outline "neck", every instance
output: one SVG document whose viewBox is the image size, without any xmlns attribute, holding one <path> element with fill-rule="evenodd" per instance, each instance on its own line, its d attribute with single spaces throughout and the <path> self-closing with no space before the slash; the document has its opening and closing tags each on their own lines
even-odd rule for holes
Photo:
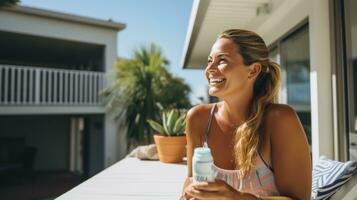
<svg viewBox="0 0 357 200">
<path fill-rule="evenodd" d="M 249 115 L 249 110 L 251 102 L 252 97 L 252 93 L 251 95 L 243 94 L 245 95 L 235 96 L 235 98 L 228 98 L 223 100 L 223 104 L 221 114 L 223 118 L 227 120 L 227 122 L 233 126 L 237 127 L 238 126 L 248 119 Z"/>
</svg>

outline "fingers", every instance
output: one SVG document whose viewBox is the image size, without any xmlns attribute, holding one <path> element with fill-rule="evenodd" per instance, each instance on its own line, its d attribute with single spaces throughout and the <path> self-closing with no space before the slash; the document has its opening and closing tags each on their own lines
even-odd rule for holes
<svg viewBox="0 0 357 200">
<path fill-rule="evenodd" d="M 226 188 L 226 183 L 222 181 L 218 180 L 214 181 L 216 182 L 200 182 L 192 184 L 192 186 L 198 190 L 213 191 L 218 191 L 225 190 Z"/>
<path fill-rule="evenodd" d="M 194 196 L 190 195 L 193 193 L 197 193 L 199 191 L 197 190 L 193 187 L 193 184 L 190 184 L 184 191 L 184 196 L 185 200 L 198 200 L 192 197 Z"/>
<path fill-rule="evenodd" d="M 204 191 L 194 190 L 190 190 L 192 191 L 188 191 L 188 193 L 193 199 L 198 200 L 196 199 L 212 200 L 217 200 L 217 198 L 221 197 L 220 193 L 218 192 Z"/>
<path fill-rule="evenodd" d="M 214 181 L 216 182 L 203 182 L 191 183 L 185 190 L 185 199 L 190 199 L 194 198 L 195 200 L 200 199 L 217 199 L 217 197 L 222 196 L 219 194 L 225 194 L 228 190 L 229 189 L 225 186 L 227 185 L 224 181 L 218 180 Z"/>
<path fill-rule="evenodd" d="M 215 192 L 220 191 L 220 187 L 216 185 L 193 185 L 193 187 L 197 190 L 204 191 Z"/>
</svg>

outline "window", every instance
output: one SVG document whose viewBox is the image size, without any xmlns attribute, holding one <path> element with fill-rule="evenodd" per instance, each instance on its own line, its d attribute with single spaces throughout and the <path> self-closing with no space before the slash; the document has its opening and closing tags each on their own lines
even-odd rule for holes
<svg viewBox="0 0 357 200">
<path fill-rule="evenodd" d="M 348 95 L 349 125 L 349 140 L 350 140 L 349 144 L 350 148 L 349 147 L 350 160 L 357 160 L 357 37 L 356 39 L 357 31 L 357 11 L 356 13 L 357 5 L 357 1 L 353 0 L 344 0 L 345 27 L 345 31 L 346 45 L 345 43 L 346 50 L 347 84 L 348 92 L 347 90 Z"/>
<path fill-rule="evenodd" d="M 308 25 L 306 24 L 277 42 L 277 44 L 270 49 L 269 58 L 281 64 L 282 69 L 282 87 L 279 97 L 281 103 L 286 103 L 293 107 L 296 111 L 307 135 L 310 145 L 311 143 L 311 125 L 310 92 L 310 68 L 309 45 L 309 38 L 308 34 L 309 32 Z"/>
</svg>

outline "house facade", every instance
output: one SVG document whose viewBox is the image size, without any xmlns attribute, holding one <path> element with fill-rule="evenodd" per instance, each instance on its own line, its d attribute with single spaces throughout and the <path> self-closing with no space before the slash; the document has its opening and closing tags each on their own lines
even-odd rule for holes
<svg viewBox="0 0 357 200">
<path fill-rule="evenodd" d="M 314 161 L 321 155 L 334 159 L 343 161 L 350 160 L 357 160 L 357 65 L 357 39 L 352 36 L 357 36 L 357 14 L 353 11 L 357 9 L 357 2 L 352 0 L 312 0 L 252 0 L 248 1 L 242 0 L 194 0 L 182 60 L 182 68 L 193 69 L 204 69 L 212 45 L 220 32 L 230 28 L 237 28 L 251 30 L 262 36 L 268 46 L 270 59 L 280 63 L 282 71 L 283 83 L 279 96 L 280 102 L 291 105 L 296 111 L 303 125 L 309 140 Z"/>
<path fill-rule="evenodd" d="M 110 165 L 124 156 L 126 147 L 124 137 L 118 133 L 118 128 L 113 116 L 107 113 L 101 98 L 98 94 L 110 81 L 105 74 L 111 70 L 117 58 L 117 33 L 125 28 L 125 24 L 68 14 L 24 6 L 17 6 L 10 8 L 0 9 L 0 140 L 16 140 L 19 146 L 33 146 L 37 151 L 35 159 L 34 169 L 47 171 L 56 170 L 68 170 L 86 174 L 90 176 Z"/>
</svg>

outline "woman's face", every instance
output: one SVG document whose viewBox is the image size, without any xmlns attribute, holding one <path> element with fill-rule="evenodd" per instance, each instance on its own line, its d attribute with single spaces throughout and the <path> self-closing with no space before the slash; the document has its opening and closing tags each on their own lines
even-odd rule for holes
<svg viewBox="0 0 357 200">
<path fill-rule="evenodd" d="M 238 52 L 238 48 L 235 43 L 228 39 L 224 38 L 219 38 L 214 44 L 208 57 L 208 61 L 207 66 L 205 70 L 205 74 L 208 80 L 209 84 L 209 95 L 218 97 L 222 99 L 239 94 L 239 93 L 243 94 L 248 91 L 252 89 L 252 82 L 248 78 L 250 69 L 248 66 L 244 65 L 242 56 Z"/>
</svg>

